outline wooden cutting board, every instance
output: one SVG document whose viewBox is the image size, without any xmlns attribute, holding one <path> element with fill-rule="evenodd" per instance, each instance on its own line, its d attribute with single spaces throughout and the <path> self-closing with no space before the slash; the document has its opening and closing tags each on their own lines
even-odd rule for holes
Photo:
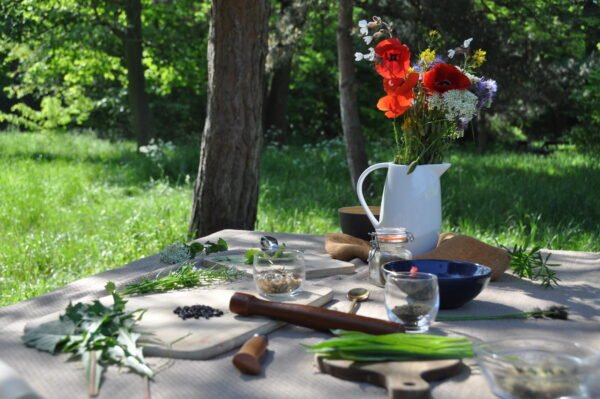
<svg viewBox="0 0 600 399">
<path fill-rule="evenodd" d="M 143 308 L 147 310 L 138 325 L 138 330 L 151 334 L 143 339 L 144 355 L 151 356 L 198 360 L 208 359 L 240 346 L 256 333 L 268 333 L 285 325 L 285 323 L 258 316 L 244 317 L 229 312 L 229 301 L 234 292 L 245 292 L 255 295 L 254 290 L 195 289 L 154 295 L 128 297 L 126 308 L 132 310 Z M 334 293 L 330 288 L 306 285 L 304 292 L 285 302 L 318 306 L 322 306 L 331 301 Z M 206 319 L 181 319 L 173 311 L 178 306 L 201 305 L 211 306 L 224 312 L 223 316 Z M 58 319 L 59 313 L 55 313 L 29 323 L 24 329 L 32 328 L 46 321 Z M 106 305 L 112 304 L 112 299 L 105 297 L 99 300 Z"/>
<path fill-rule="evenodd" d="M 389 399 L 425 399 L 430 397 L 430 389 L 428 381 L 436 381 L 453 376 L 460 373 L 462 368 L 462 360 L 447 360 L 400 362 L 360 363 L 343 360 L 329 360 L 317 355 L 316 360 L 320 371 L 345 380 L 364 382 L 380 386 L 386 388 Z"/>
<path fill-rule="evenodd" d="M 351 274 L 355 272 L 355 265 L 351 263 L 342 261 L 336 260 L 327 255 L 305 252 L 304 254 L 306 273 L 306 279 L 314 279 L 326 277 L 334 275 L 345 274 Z M 220 266 L 234 267 L 251 275 L 253 272 L 253 266 L 245 263 L 246 258 L 244 254 L 247 250 L 231 250 L 208 256 L 203 259 L 203 266 L 208 267 L 219 265 Z"/>
</svg>

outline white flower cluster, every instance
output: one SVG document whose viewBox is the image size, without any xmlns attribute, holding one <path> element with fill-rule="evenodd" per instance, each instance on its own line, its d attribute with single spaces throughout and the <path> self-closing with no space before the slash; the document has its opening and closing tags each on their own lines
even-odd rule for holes
<svg viewBox="0 0 600 399">
<path fill-rule="evenodd" d="M 175 264 L 180 263 L 184 261 L 190 260 L 192 258 L 191 254 L 191 250 L 189 246 L 185 244 L 172 244 L 167 246 L 164 250 L 160 252 L 160 260 L 165 263 L 170 264 Z"/>
<path fill-rule="evenodd" d="M 438 109 L 442 111 L 447 119 L 455 122 L 461 119 L 466 122 L 470 121 L 475 116 L 476 112 L 477 96 L 468 90 L 450 90 L 441 94 L 433 93 L 428 99 L 428 106 L 432 109 Z"/>
<path fill-rule="evenodd" d="M 359 29 L 360 33 L 363 37 L 362 38 L 368 46 L 373 40 L 373 36 L 369 36 L 369 28 L 373 26 L 373 23 L 366 20 L 360 20 L 358 26 L 359 24 Z M 369 52 L 365 53 L 357 52 L 355 54 L 355 61 L 367 60 L 368 61 L 374 61 L 375 57 L 375 52 L 373 47 L 369 47 Z M 371 26 L 368 25 L 371 24 Z"/>
</svg>

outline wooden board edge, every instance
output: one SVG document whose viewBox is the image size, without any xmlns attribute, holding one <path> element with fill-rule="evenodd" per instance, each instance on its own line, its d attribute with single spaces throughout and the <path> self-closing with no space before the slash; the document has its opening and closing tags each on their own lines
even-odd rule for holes
<svg viewBox="0 0 600 399">
<path fill-rule="evenodd" d="M 267 334 L 287 325 L 287 323 L 275 320 L 271 320 L 265 324 L 252 331 L 234 338 L 230 341 L 213 347 L 204 348 L 194 351 L 183 351 L 177 350 L 163 346 L 149 344 L 144 347 L 144 356 L 153 357 L 165 357 L 175 359 L 198 360 L 208 360 L 222 354 L 230 351 L 240 346 L 255 334 Z M 333 300 L 333 289 L 322 286 L 314 286 L 314 288 L 323 288 L 329 291 L 307 304 L 314 306 L 323 306 Z"/>
</svg>

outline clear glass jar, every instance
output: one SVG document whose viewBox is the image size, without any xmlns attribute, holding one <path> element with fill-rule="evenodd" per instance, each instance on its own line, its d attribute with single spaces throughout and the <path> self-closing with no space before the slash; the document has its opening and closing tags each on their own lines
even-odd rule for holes
<svg viewBox="0 0 600 399">
<path fill-rule="evenodd" d="M 369 254 L 368 264 L 369 266 L 369 282 L 380 287 L 385 286 L 385 278 L 381 267 L 386 263 L 396 260 L 409 260 L 413 258 L 413 254 L 407 247 L 408 243 L 414 240 L 414 236 L 403 228 L 382 228 L 371 234 L 372 236 L 371 242 L 372 248 Z"/>
</svg>

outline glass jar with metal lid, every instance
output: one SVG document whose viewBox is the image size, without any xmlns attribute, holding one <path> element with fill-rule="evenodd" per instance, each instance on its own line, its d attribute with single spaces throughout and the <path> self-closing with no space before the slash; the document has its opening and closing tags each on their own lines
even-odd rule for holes
<svg viewBox="0 0 600 399">
<path fill-rule="evenodd" d="M 369 282 L 382 288 L 385 284 L 385 278 L 383 274 L 382 267 L 385 263 L 396 260 L 409 260 L 413 258 L 413 254 L 407 247 L 408 243 L 414 240 L 414 236 L 403 228 L 384 228 L 377 229 L 375 233 L 371 233 L 372 238 L 371 241 L 372 248 L 369 254 L 368 262 L 369 268 Z"/>
</svg>

